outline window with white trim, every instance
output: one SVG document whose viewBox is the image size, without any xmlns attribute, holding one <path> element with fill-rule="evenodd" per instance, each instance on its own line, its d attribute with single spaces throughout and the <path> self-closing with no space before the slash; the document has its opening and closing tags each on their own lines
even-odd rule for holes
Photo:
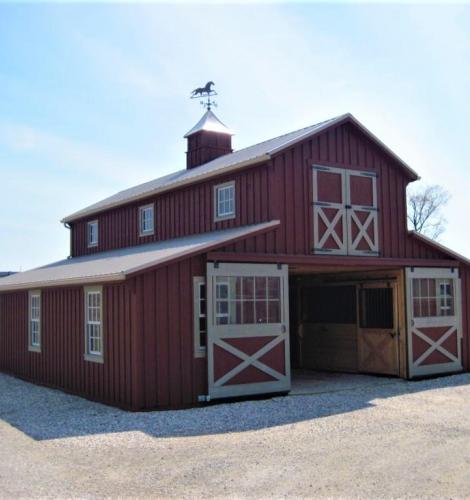
<svg viewBox="0 0 470 500">
<path fill-rule="evenodd" d="M 205 355 L 207 342 L 207 313 L 206 309 L 207 305 L 205 277 L 194 277 L 194 334 L 195 356 L 198 357 Z"/>
<path fill-rule="evenodd" d="M 275 324 L 281 322 L 281 279 L 276 276 L 217 276 L 215 286 L 215 325 L 258 324 L 266 323 Z"/>
<path fill-rule="evenodd" d="M 30 291 L 29 294 L 29 350 L 34 351 L 40 351 L 41 345 L 41 295 L 40 291 Z"/>
<path fill-rule="evenodd" d="M 148 204 L 150 205 L 143 206 L 139 208 L 139 232 L 140 236 L 145 236 L 154 234 L 154 204 Z"/>
<path fill-rule="evenodd" d="M 454 289 L 452 280 L 448 279 L 422 278 L 413 278 L 412 284 L 413 315 L 418 318 L 423 317 L 455 316 L 454 303 Z"/>
<path fill-rule="evenodd" d="M 88 222 L 87 227 L 87 235 L 88 247 L 96 247 L 98 244 L 98 222 L 99 221 L 96 220 Z"/>
<path fill-rule="evenodd" d="M 90 287 L 85 289 L 85 359 L 92 361 L 102 361 L 103 355 L 103 339 L 102 316 L 102 291 L 100 287 Z"/>
<path fill-rule="evenodd" d="M 215 210 L 215 219 L 216 221 L 228 219 L 235 217 L 235 182 L 233 181 L 221 185 L 215 186 L 214 190 L 215 194 L 214 198 Z"/>
</svg>

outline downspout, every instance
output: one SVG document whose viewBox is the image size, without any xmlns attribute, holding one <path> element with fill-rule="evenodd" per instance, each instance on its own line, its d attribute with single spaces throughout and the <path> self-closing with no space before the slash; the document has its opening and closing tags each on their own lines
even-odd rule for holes
<svg viewBox="0 0 470 500">
<path fill-rule="evenodd" d="M 69 237 L 69 256 L 67 257 L 68 259 L 72 258 L 72 254 L 71 256 L 72 250 L 72 233 L 70 224 L 66 222 L 63 223 L 63 224 L 66 229 L 70 230 Z"/>
</svg>

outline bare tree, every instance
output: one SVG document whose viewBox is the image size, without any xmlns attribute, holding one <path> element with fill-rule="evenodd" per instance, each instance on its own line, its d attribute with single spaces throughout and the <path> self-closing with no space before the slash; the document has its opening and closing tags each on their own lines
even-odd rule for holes
<svg viewBox="0 0 470 500">
<path fill-rule="evenodd" d="M 440 185 L 432 185 L 430 186 L 422 186 L 412 189 L 408 193 L 408 221 L 412 229 L 433 239 L 437 239 L 445 231 L 445 227 L 447 222 L 442 213 L 443 207 L 447 204 L 450 199 L 449 193 Z"/>
</svg>

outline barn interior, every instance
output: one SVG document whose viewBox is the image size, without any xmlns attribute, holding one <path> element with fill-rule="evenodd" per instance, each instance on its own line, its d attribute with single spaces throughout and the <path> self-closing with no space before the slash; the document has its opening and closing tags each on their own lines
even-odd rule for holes
<svg viewBox="0 0 470 500">
<path fill-rule="evenodd" d="M 290 339 L 291 367 L 293 376 L 303 376 L 307 372 L 329 372 L 356 373 L 406 377 L 406 348 L 405 335 L 406 329 L 404 279 L 404 271 L 400 269 L 385 269 L 363 270 L 359 269 L 344 271 L 294 267 L 289 269 Z"/>
</svg>

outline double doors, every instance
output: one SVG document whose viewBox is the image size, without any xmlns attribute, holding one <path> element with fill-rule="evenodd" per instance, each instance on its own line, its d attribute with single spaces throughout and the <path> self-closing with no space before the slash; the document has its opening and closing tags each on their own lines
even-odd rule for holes
<svg viewBox="0 0 470 500">
<path fill-rule="evenodd" d="M 315 165 L 313 169 L 313 221 L 314 253 L 321 254 L 362 255 L 378 255 L 379 250 L 378 235 L 377 178 L 374 172 L 351 170 Z"/>
</svg>

